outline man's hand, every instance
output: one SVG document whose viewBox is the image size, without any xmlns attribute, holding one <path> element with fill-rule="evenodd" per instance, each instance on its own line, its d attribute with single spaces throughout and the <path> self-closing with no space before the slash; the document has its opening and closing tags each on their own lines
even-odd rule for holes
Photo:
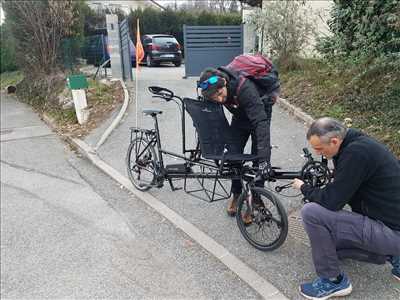
<svg viewBox="0 0 400 300">
<path fill-rule="evenodd" d="M 300 190 L 302 185 L 305 183 L 301 180 L 296 178 L 292 183 L 292 187 L 295 189 Z"/>
</svg>

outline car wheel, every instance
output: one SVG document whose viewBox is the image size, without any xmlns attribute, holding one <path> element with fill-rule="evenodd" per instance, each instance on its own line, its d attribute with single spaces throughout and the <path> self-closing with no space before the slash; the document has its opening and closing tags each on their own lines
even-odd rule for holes
<svg viewBox="0 0 400 300">
<path fill-rule="evenodd" d="M 176 67 L 182 66 L 181 65 L 181 61 L 177 61 L 173 62 Z"/>
<path fill-rule="evenodd" d="M 154 65 L 153 61 L 150 56 L 151 55 L 147 55 L 146 60 L 146 65 L 149 67 L 153 67 Z"/>
</svg>

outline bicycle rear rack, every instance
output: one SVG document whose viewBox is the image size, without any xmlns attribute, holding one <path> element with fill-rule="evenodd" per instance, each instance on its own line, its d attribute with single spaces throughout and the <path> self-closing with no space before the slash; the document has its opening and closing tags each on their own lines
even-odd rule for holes
<svg viewBox="0 0 400 300">
<path fill-rule="evenodd" d="M 189 177 L 184 178 L 184 191 L 194 197 L 208 202 L 213 202 L 228 199 L 231 195 L 231 193 L 227 191 L 226 187 L 223 185 L 222 180 L 227 181 L 220 178 L 220 169 L 212 170 L 212 169 L 202 165 L 198 165 L 199 171 L 203 176 L 196 177 L 192 177 L 194 179 L 196 179 L 197 186 L 199 186 L 199 188 L 190 189 L 187 184 L 187 179 L 191 178 Z M 200 195 L 204 195 L 203 197 Z"/>
</svg>

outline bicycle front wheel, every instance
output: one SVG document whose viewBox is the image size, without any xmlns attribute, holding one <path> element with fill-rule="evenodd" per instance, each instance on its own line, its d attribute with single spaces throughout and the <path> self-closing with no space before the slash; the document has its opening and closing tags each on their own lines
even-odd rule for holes
<svg viewBox="0 0 400 300">
<path fill-rule="evenodd" d="M 145 191 L 151 188 L 154 184 L 156 177 L 156 172 L 157 160 L 155 152 L 153 146 L 149 144 L 147 140 L 143 138 L 136 138 L 131 141 L 128 149 L 126 159 L 127 171 L 130 179 L 132 183 L 138 190 Z"/>
<path fill-rule="evenodd" d="M 251 187 L 252 199 L 248 199 L 248 197 L 244 192 L 238 200 L 238 210 L 236 214 L 236 218 L 238 226 L 242 235 L 251 245 L 260 250 L 265 251 L 271 251 L 281 246 L 284 242 L 287 236 L 288 230 L 288 220 L 286 212 L 283 206 L 277 197 L 272 193 L 262 188 L 256 187 Z"/>
</svg>

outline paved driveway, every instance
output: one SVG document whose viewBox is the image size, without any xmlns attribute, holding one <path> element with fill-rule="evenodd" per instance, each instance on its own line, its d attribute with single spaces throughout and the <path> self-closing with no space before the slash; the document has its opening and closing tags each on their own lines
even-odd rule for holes
<svg viewBox="0 0 400 300">
<path fill-rule="evenodd" d="M 181 191 L 172 192 L 167 184 L 161 189 L 151 189 L 150 193 L 222 245 L 247 264 L 291 299 L 299 299 L 298 286 L 303 281 L 313 279 L 315 275 L 311 260 L 310 250 L 296 216 L 297 211 L 301 206 L 301 201 L 297 198 L 280 197 L 281 201 L 291 216 L 291 223 L 288 238 L 282 247 L 272 252 L 260 252 L 249 245 L 241 236 L 234 219 L 228 217 L 225 211 L 226 201 L 208 203 L 190 196 Z M 152 120 L 148 117 L 143 117 L 141 111 L 146 108 L 162 109 L 163 113 L 159 118 L 162 142 L 163 147 L 172 151 L 181 152 L 181 137 L 179 111 L 174 103 L 152 98 L 146 87 L 152 85 L 157 85 L 169 88 L 179 95 L 187 97 L 196 97 L 195 84 L 196 78 L 183 79 L 185 69 L 164 66 L 155 68 L 140 67 L 138 79 L 137 102 L 133 101 L 123 122 L 112 134 L 108 140 L 99 150 L 100 157 L 120 172 L 126 175 L 125 157 L 129 142 L 129 127 L 135 126 L 136 122 L 142 127 L 152 128 Z M 301 156 L 302 148 L 306 146 L 305 137 L 306 128 L 302 123 L 296 120 L 278 107 L 274 107 L 272 126 L 272 143 L 275 147 L 272 156 L 272 164 L 288 170 L 299 170 L 303 161 Z M 349 299 L 400 299 L 400 289 L 390 274 L 390 269 L 388 265 L 380 266 L 369 265 L 346 260 L 343 264 L 343 269 L 352 279 L 354 291 Z M 100 131 L 85 139 L 90 144 L 95 145 Z M 193 142 L 193 129 L 187 131 L 188 142 Z M 189 118 L 186 122 L 188 128 L 192 127 Z"/>
</svg>

